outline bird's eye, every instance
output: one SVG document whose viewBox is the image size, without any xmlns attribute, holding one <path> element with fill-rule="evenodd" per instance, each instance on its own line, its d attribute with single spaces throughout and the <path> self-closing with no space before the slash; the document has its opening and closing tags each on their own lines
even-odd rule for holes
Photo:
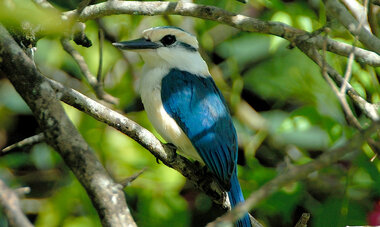
<svg viewBox="0 0 380 227">
<path fill-rule="evenodd" d="M 165 36 L 160 40 L 161 42 L 164 46 L 168 46 L 174 43 L 175 41 L 176 43 L 176 37 L 172 35 L 167 35 Z"/>
</svg>

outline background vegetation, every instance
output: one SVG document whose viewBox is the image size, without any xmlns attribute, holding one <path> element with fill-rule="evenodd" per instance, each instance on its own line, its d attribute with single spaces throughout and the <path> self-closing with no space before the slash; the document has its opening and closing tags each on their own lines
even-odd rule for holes
<svg viewBox="0 0 380 227">
<path fill-rule="evenodd" d="M 92 74 L 96 75 L 99 67 L 99 28 L 104 32 L 102 75 L 106 92 L 119 99 L 119 104 L 112 106 L 159 137 L 149 122 L 138 97 L 135 87 L 143 63 L 136 54 L 127 52 L 122 53 L 111 45 L 112 39 L 125 40 L 139 37 L 142 30 L 153 26 L 172 25 L 184 28 L 198 37 L 202 55 L 210 67 L 210 71 L 226 97 L 232 112 L 239 139 L 239 178 L 246 197 L 266 183 L 294 166 L 310 162 L 333 147 L 337 147 L 350 140 L 357 130 L 348 124 L 338 98 L 323 78 L 319 67 L 297 48 L 291 48 L 290 42 L 275 36 L 246 32 L 212 21 L 180 16 L 160 16 L 115 15 L 87 21 L 85 33 L 92 42 L 90 49 L 69 42 L 83 56 Z M 158 164 L 155 157 L 132 139 L 70 106 L 63 104 L 67 114 L 114 179 L 121 180 L 145 168 L 145 172 L 130 185 L 124 189 L 128 205 L 138 226 L 202 226 L 224 213 L 208 197 L 197 189 L 181 175 L 163 164 Z M 318 227 L 356 225 L 375 224 L 374 219 L 380 219 L 379 201 L 380 197 L 380 162 L 371 148 L 366 143 L 362 149 L 319 171 L 314 172 L 301 181 L 291 182 L 264 200 L 250 213 L 265 226 L 294 226 L 304 211 L 312 214 L 308 225 Z M 85 191 L 57 153 L 44 142 L 14 150 L 0 156 L 0 179 L 12 188 L 27 186 L 32 190 L 21 201 L 21 207 L 35 226 L 101 226 L 100 221 Z M 211 5 L 266 21 L 278 21 L 309 32 L 319 29 L 327 24 L 329 28 L 329 37 L 350 44 L 361 46 L 348 31 L 335 20 L 326 16 L 324 3 L 319 0 L 260 0 L 250 1 L 246 4 L 231 0 L 202 0 L 194 3 Z M 60 25 L 56 24 L 50 34 L 42 37 L 36 43 L 35 63 L 44 75 L 79 91 L 92 98 L 96 97 L 77 64 L 61 45 Z M 0 147 L 4 147 L 41 132 L 30 110 L 3 74 L 0 78 Z M 370 103 L 380 103 L 379 68 L 353 61 L 350 83 L 357 92 Z M 42 10 L 31 1 L 23 0 L 5 0 L 0 5 L 0 22 L 12 26 L 24 20 L 52 20 L 49 14 L 38 13 Z M 326 53 L 326 59 L 341 75 L 345 74 L 348 59 L 332 53 Z M 258 113 L 247 120 L 236 115 L 242 100 Z M 48 1 L 61 12 L 77 8 L 79 1 L 57 1 Z M 354 114 L 363 126 L 371 123 L 362 112 L 348 100 Z M 21 14 L 7 15 L 8 7 L 16 7 Z M 8 226 L 4 213 L 0 212 L 0 226 Z M 376 16 L 378 9 L 372 4 Z"/>
</svg>

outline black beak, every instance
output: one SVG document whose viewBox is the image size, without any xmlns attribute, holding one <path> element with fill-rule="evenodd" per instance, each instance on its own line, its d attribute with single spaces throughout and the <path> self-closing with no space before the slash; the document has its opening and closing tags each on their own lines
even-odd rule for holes
<svg viewBox="0 0 380 227">
<path fill-rule="evenodd" d="M 161 45 L 158 44 L 149 40 L 142 38 L 134 40 L 120 42 L 112 43 L 115 47 L 122 49 L 129 50 L 133 50 L 150 49 L 156 49 L 160 47 Z"/>
</svg>

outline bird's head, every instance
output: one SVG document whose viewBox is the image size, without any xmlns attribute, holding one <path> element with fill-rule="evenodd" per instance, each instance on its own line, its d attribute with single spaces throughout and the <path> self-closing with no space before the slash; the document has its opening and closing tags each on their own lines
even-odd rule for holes
<svg viewBox="0 0 380 227">
<path fill-rule="evenodd" d="M 187 32 L 180 28 L 169 26 L 164 26 L 162 27 L 156 27 L 144 30 L 142 34 L 143 37 L 135 40 L 113 43 L 114 46 L 121 49 L 135 51 L 141 55 L 146 65 L 153 67 L 159 67 L 178 68 L 183 70 L 192 71 L 208 72 L 206 63 L 204 61 L 201 57 L 198 51 L 198 42 L 195 36 Z"/>
</svg>

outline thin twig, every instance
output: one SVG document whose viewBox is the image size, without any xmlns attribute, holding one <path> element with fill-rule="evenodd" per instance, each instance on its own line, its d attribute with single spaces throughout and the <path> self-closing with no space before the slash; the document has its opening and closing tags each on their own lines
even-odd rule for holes
<svg viewBox="0 0 380 227">
<path fill-rule="evenodd" d="M 16 193 L 12 190 L 0 179 L 0 206 L 2 209 L 10 225 L 10 226 L 21 227 L 30 227 L 34 226 L 31 223 L 22 211 L 20 206 L 20 202 L 18 197 Z"/>
<path fill-rule="evenodd" d="M 99 27 L 103 32 L 104 36 L 105 39 L 112 43 L 119 41 L 117 40 L 117 36 L 111 32 L 100 18 L 99 17 L 96 21 Z M 122 56 L 127 66 L 130 75 L 131 74 L 135 80 L 136 79 L 138 78 L 134 69 L 134 66 L 131 64 L 126 52 L 118 48 L 116 48 Z"/>
<path fill-rule="evenodd" d="M 268 22 L 238 14 L 231 13 L 217 7 L 201 5 L 191 3 L 173 2 L 163 2 L 113 1 L 109 2 L 95 4 L 84 8 L 78 18 L 82 21 L 99 18 L 104 16 L 120 14 L 147 15 L 175 15 L 190 16 L 209 20 L 213 20 L 230 25 L 243 31 L 257 32 L 279 36 L 288 40 L 289 42 L 294 43 L 306 54 L 313 60 L 316 61 L 314 54 L 310 55 L 307 53 L 316 48 L 322 49 L 325 42 L 323 37 L 319 36 L 311 36 L 308 32 L 292 27 L 280 22 Z M 372 104 L 363 99 L 350 85 L 347 85 L 347 93 L 352 100 L 371 120 L 375 120 L 379 119 L 378 109 Z M 327 41 L 326 50 L 345 56 L 349 56 L 352 51 L 352 45 L 345 44 L 329 39 Z M 375 65 L 373 61 L 380 57 L 378 54 L 358 48 L 355 48 L 354 52 L 356 59 L 361 62 L 366 62 Z M 327 67 L 326 71 L 340 87 L 344 82 L 341 76 L 331 67 Z M 76 14 L 76 10 L 65 12 L 64 15 L 69 18 Z M 317 64 L 321 63 L 319 58 Z"/>
<path fill-rule="evenodd" d="M 175 155 L 171 150 L 167 150 L 150 132 L 123 116 L 94 101 L 72 89 L 63 87 L 59 82 L 51 81 L 51 84 L 58 93 L 59 98 L 66 103 L 88 114 L 98 120 L 105 123 L 126 134 L 146 148 L 156 157 L 160 159 L 165 165 L 175 169 L 193 182 L 203 191 L 213 199 L 217 203 L 221 203 L 221 194 L 217 195 L 219 192 L 212 189 L 216 182 L 213 177 L 199 176 L 198 172 L 201 170 L 186 159 L 179 155 Z M 263 193 L 269 188 L 262 189 L 259 196 L 260 199 L 264 199 L 280 187 L 290 182 L 305 178 L 309 173 L 329 165 L 345 155 L 341 154 L 358 148 L 354 143 L 358 140 L 352 139 L 345 147 L 326 152 L 326 156 L 322 156 L 315 163 L 314 161 L 304 166 L 296 167 L 294 171 L 292 170 L 289 178 L 285 174 L 271 184 L 274 188 L 267 193 Z M 352 144 L 356 146 L 351 147 Z M 366 139 L 368 132 L 365 136 Z"/>
<path fill-rule="evenodd" d="M 69 105 L 70 105 L 85 113 L 125 134 L 133 139 L 144 147 L 163 163 L 168 166 L 176 170 L 191 181 L 211 198 L 215 203 L 220 204 L 224 207 L 228 207 L 222 190 L 218 187 L 218 183 L 212 175 L 199 174 L 204 172 L 203 168 L 178 154 L 169 146 L 163 144 L 148 130 L 142 127 L 135 122 L 117 112 L 112 110 L 105 106 L 85 96 L 79 92 L 73 89 L 65 87 L 61 84 L 53 80 L 47 79 L 57 94 L 57 98 Z"/>
<path fill-rule="evenodd" d="M 352 46 L 352 50 L 350 54 L 349 55 L 347 66 L 344 78 L 345 83 L 342 84 L 340 91 L 340 96 L 345 96 L 346 92 L 347 84 L 349 83 L 351 75 L 352 75 L 352 66 L 354 58 L 355 45 L 357 40 L 358 40 L 358 36 L 359 35 L 355 35 L 354 40 Z M 358 26 L 355 30 L 355 34 L 357 34 L 362 28 L 366 18 L 365 15 L 367 15 L 367 10 L 368 0 L 364 0 L 364 5 L 363 10 L 364 12 L 360 15 L 362 15 L 359 22 Z"/>
<path fill-rule="evenodd" d="M 359 26 L 359 22 L 354 18 L 342 3 L 341 3 L 337 0 L 326 0 L 326 9 L 329 14 L 330 15 L 336 17 L 342 25 L 346 27 L 346 29 L 350 31 L 350 33 L 354 35 L 354 36 L 358 36 L 358 40 L 362 43 L 369 49 L 376 52 L 378 54 L 380 54 L 380 40 L 366 29 L 362 27 L 358 30 L 356 30 Z"/>
<path fill-rule="evenodd" d="M 229 208 L 230 204 L 227 201 L 224 193 L 219 186 L 219 184 L 211 173 L 205 173 L 203 168 L 178 154 L 169 146 L 163 144 L 150 132 L 146 129 L 122 115 L 118 113 L 72 89 L 64 87 L 63 85 L 55 81 L 49 79 L 51 85 L 57 93 L 57 97 L 67 104 L 72 106 L 84 112 L 98 120 L 107 124 L 112 127 L 129 136 L 148 150 L 158 159 L 168 166 L 176 170 L 196 185 L 200 189 L 208 195 L 215 203 L 220 205 L 224 208 Z M 261 227 L 258 221 L 251 217 L 254 227 Z"/>
<path fill-rule="evenodd" d="M 98 83 L 103 83 L 102 77 L 102 73 L 103 55 L 103 48 L 104 38 L 104 34 L 103 30 L 99 28 L 98 34 L 99 44 L 99 62 L 97 75 L 97 79 Z"/>
<path fill-rule="evenodd" d="M 325 49 L 323 48 L 322 52 L 322 56 L 312 47 L 304 46 L 300 45 L 301 47 L 300 49 L 305 53 L 319 65 L 321 69 L 323 76 L 336 95 L 343 109 L 348 123 L 360 131 L 362 130 L 362 127 L 357 119 L 354 115 L 345 98 L 345 96 L 342 96 L 335 84 L 339 84 L 339 82 L 342 87 L 342 83 L 346 83 L 346 87 L 352 86 L 345 80 L 341 81 L 340 79 L 342 78 L 333 68 L 326 63 L 325 58 Z M 348 94 L 354 99 L 357 99 L 359 104 L 363 105 L 361 109 L 365 111 L 364 113 L 373 121 L 379 121 L 379 115 L 377 112 L 378 106 L 365 104 L 362 99 L 351 90 L 348 90 Z M 369 139 L 367 142 L 370 147 L 375 154 L 375 157 L 380 154 L 380 147 L 376 141 Z M 331 77 L 336 80 L 334 84 Z M 328 74 L 331 76 L 329 77 Z M 319 62 L 322 61 L 322 63 Z"/>
<path fill-rule="evenodd" d="M 295 226 L 296 227 L 307 227 L 307 223 L 310 218 L 310 213 L 303 213 L 301 217 Z"/>
<path fill-rule="evenodd" d="M 30 193 L 31 192 L 31 188 L 29 187 L 21 187 L 14 190 L 14 191 L 18 196 L 20 198 L 25 197 L 25 195 Z"/>
<path fill-rule="evenodd" d="M 190 16 L 215 21 L 226 24 L 239 29 L 243 31 L 256 32 L 278 36 L 288 40 L 292 43 L 297 40 L 300 35 L 307 35 L 312 38 L 306 41 L 322 50 L 323 36 L 311 36 L 308 32 L 290 26 L 280 22 L 264 21 L 243 15 L 230 12 L 217 7 L 191 3 L 177 2 L 164 2 L 154 1 L 150 2 L 130 1 L 119 1 L 115 0 L 91 5 L 84 8 L 79 16 L 79 20 L 84 21 L 100 18 L 105 16 L 121 14 L 140 15 L 175 15 Z M 380 66 L 380 56 L 371 51 L 368 51 L 358 47 L 355 52 L 356 60 L 374 66 Z M 340 55 L 347 57 L 351 51 L 351 45 L 340 42 L 334 40 L 328 39 L 327 50 Z M 78 14 L 75 10 L 63 13 L 65 18 L 70 18 Z"/>
<path fill-rule="evenodd" d="M 359 122 L 355 116 L 354 115 L 350 107 L 349 106 L 345 97 L 345 92 L 343 94 L 341 93 L 336 85 L 329 76 L 326 69 L 327 68 L 327 64 L 325 58 L 325 54 L 326 50 L 324 45 L 324 47 L 322 51 L 322 63 L 321 67 L 322 75 L 327 82 L 334 93 L 337 97 L 342 107 L 346 117 L 348 123 L 358 129 L 361 130 L 362 128 Z M 347 80 L 346 76 L 345 79 L 341 87 L 346 87 L 343 89 L 347 90 L 347 84 L 349 84 Z"/>
<path fill-rule="evenodd" d="M 73 22 L 76 21 L 74 17 L 70 20 L 69 26 L 71 29 L 73 35 L 73 39 L 74 41 L 77 45 L 81 45 L 85 47 L 90 47 L 92 44 L 91 40 L 87 37 L 84 31 L 85 27 L 85 24 L 81 22 Z M 52 4 L 45 0 L 33 0 L 34 3 L 39 7 L 43 9 L 49 10 L 59 15 L 61 12 L 52 5 Z M 84 1 L 80 3 L 77 9 L 78 12 L 82 12 L 80 11 L 89 4 Z"/>
<path fill-rule="evenodd" d="M 201 190 L 207 194 L 215 203 L 220 205 L 224 208 L 227 208 L 231 205 L 226 201 L 225 194 L 220 188 L 218 183 L 210 173 L 205 173 L 203 168 L 178 154 L 169 146 L 163 144 L 150 132 L 146 129 L 122 115 L 118 113 L 72 89 L 64 87 L 63 85 L 50 79 L 50 83 L 57 93 L 57 97 L 67 104 L 72 106 L 84 112 L 98 120 L 105 123 L 114 128 L 127 135 L 143 146 L 164 164 L 176 170 L 196 185 Z M 252 216 L 254 227 L 262 227 Z"/>
<path fill-rule="evenodd" d="M 309 174 L 331 165 L 339 160 L 349 153 L 353 153 L 359 150 L 363 143 L 374 133 L 379 130 L 380 122 L 373 122 L 372 125 L 363 131 L 358 133 L 343 146 L 336 148 L 324 153 L 316 159 L 306 164 L 292 167 L 287 172 L 283 173 L 262 186 L 248 197 L 244 203 L 238 205 L 233 209 L 213 222 L 209 223 L 206 227 L 214 227 L 223 222 L 231 223 L 235 221 L 240 217 L 253 208 L 261 201 L 281 188 L 293 182 L 307 178 Z"/>
<path fill-rule="evenodd" d="M 344 78 L 339 91 L 335 84 L 331 80 L 326 71 L 326 64 L 325 60 L 326 42 L 324 44 L 322 51 L 322 74 L 336 95 L 344 111 L 347 120 L 350 125 L 354 126 L 357 130 L 362 130 L 362 127 L 350 108 L 346 99 L 346 95 L 347 87 L 349 84 L 350 78 L 352 74 L 352 66 L 354 58 L 355 44 L 358 39 L 358 35 L 355 35 L 352 47 L 352 50 L 349 56 L 345 73 Z M 357 34 L 362 28 L 365 20 L 365 16 L 361 16 L 358 26 L 355 30 L 354 34 Z M 365 0 L 363 10 L 365 11 L 360 15 L 366 15 L 367 11 L 368 0 Z"/>
<path fill-rule="evenodd" d="M 340 74 L 332 67 L 328 64 L 323 64 L 324 61 L 322 56 L 320 55 L 315 46 L 311 45 L 311 43 L 305 42 L 302 38 L 299 42 L 298 40 L 296 46 L 311 59 L 320 67 L 325 69 L 328 74 L 334 81 L 337 86 L 342 86 L 343 83 L 347 83 L 347 94 L 352 100 L 363 112 L 367 117 L 373 121 L 378 121 L 380 118 L 378 111 L 378 106 L 375 105 L 368 102 L 359 95 L 353 88 L 350 84 L 346 82 Z"/>
<path fill-rule="evenodd" d="M 343 4 L 348 10 L 355 18 L 360 24 L 360 22 L 364 17 L 363 25 L 362 25 L 365 29 L 369 30 L 369 27 L 368 20 L 366 20 L 367 16 L 367 11 L 363 8 L 367 7 L 368 4 L 363 4 L 362 6 L 360 2 L 364 2 L 363 1 L 353 0 L 340 0 Z M 359 30 L 356 31 L 359 32 Z"/>
<path fill-rule="evenodd" d="M 123 186 L 123 188 L 127 187 L 128 186 L 142 174 L 147 170 L 147 168 L 143 168 L 143 169 L 129 177 L 119 182 L 119 184 Z"/>
<path fill-rule="evenodd" d="M 344 81 L 345 81 L 342 85 L 340 91 L 340 96 L 345 96 L 346 92 L 347 84 L 349 83 L 351 75 L 352 75 L 352 66 L 354 58 L 354 50 L 355 46 L 353 46 L 353 50 L 350 54 L 348 60 L 346 69 L 344 77 Z"/>
<path fill-rule="evenodd" d="M 89 68 L 86 63 L 84 58 L 83 57 L 70 43 L 69 39 L 65 38 L 61 38 L 61 42 L 62 46 L 67 53 L 71 55 L 78 65 L 85 78 L 92 87 L 96 87 L 97 82 L 95 77 L 92 74 L 89 69 Z"/>
<path fill-rule="evenodd" d="M 38 133 L 40 134 L 35 135 L 20 141 L 5 148 L 1 150 L 0 155 L 10 151 L 17 148 L 21 148 L 25 146 L 31 146 L 35 144 L 40 143 L 44 141 L 44 134 L 42 133 Z"/>
<path fill-rule="evenodd" d="M 66 38 L 61 38 L 61 43 L 65 51 L 71 55 L 78 65 L 81 71 L 92 88 L 94 89 L 96 96 L 100 99 L 112 104 L 116 104 L 118 103 L 118 99 L 105 92 L 101 83 L 98 82 L 95 77 L 90 71 L 82 55 L 76 50 L 71 45 L 68 39 Z"/>
</svg>

